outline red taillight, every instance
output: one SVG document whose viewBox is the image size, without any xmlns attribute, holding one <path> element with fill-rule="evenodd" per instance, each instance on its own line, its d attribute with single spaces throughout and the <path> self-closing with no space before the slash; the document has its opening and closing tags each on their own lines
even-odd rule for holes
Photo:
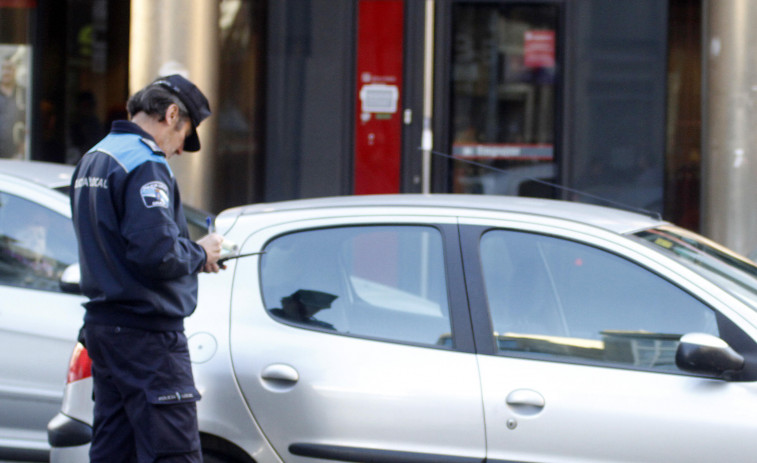
<svg viewBox="0 0 757 463">
<path fill-rule="evenodd" d="M 78 343 L 73 352 L 69 364 L 67 379 L 67 383 L 69 383 L 91 377 L 91 360 L 85 347 L 80 343 Z"/>
</svg>

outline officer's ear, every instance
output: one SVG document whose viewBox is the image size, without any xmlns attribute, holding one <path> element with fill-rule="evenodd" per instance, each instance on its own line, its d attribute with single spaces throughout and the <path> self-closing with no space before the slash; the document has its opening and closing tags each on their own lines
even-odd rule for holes
<svg viewBox="0 0 757 463">
<path fill-rule="evenodd" d="M 180 111 L 178 105 L 172 102 L 166 110 L 165 115 L 165 120 L 168 124 L 172 126 L 176 124 L 176 123 L 180 118 Z"/>
</svg>

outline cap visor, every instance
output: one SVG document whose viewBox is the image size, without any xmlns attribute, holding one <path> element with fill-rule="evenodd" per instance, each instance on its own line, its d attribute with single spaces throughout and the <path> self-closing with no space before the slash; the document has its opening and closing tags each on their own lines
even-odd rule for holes
<svg viewBox="0 0 757 463">
<path fill-rule="evenodd" d="M 198 134 L 195 129 L 190 135 L 185 138 L 184 145 L 184 151 L 195 152 L 200 150 L 200 142 Z"/>
</svg>

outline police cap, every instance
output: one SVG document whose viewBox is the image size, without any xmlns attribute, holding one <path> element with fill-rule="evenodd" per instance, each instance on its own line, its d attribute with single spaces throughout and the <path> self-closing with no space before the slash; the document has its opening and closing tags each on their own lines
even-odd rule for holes
<svg viewBox="0 0 757 463">
<path fill-rule="evenodd" d="M 194 152 L 200 150 L 200 142 L 197 129 L 201 122 L 211 114 L 208 101 L 201 91 L 189 80 L 178 74 L 162 77 L 153 82 L 154 85 L 160 85 L 175 94 L 184 104 L 188 112 L 193 128 L 192 133 L 185 138 L 184 151 Z"/>
</svg>

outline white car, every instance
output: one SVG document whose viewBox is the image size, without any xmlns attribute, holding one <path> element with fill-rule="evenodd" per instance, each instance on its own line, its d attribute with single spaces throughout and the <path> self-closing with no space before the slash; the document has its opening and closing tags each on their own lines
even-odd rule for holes
<svg viewBox="0 0 757 463">
<path fill-rule="evenodd" d="M 198 309 L 185 323 L 197 386 L 204 398 L 197 404 L 205 462 L 248 463 L 339 461 L 366 462 L 749 462 L 757 452 L 757 313 L 756 265 L 705 239 L 655 218 L 591 205 L 511 197 L 439 195 L 391 195 L 316 199 L 255 205 L 227 210 L 216 218 L 217 229 L 239 246 L 238 259 L 228 261 L 228 270 L 216 275 L 201 275 Z M 50 423 L 51 463 L 86 461 L 92 421 L 91 380 L 86 350 L 76 348 L 61 413 Z"/>
<path fill-rule="evenodd" d="M 63 397 L 67 363 L 83 319 L 82 295 L 63 293 L 60 282 L 63 271 L 78 261 L 77 243 L 72 225 L 68 190 L 74 167 L 61 164 L 0 159 L 0 424 L 0 461 L 49 461 L 50 448 L 46 428 L 49 421 L 58 413 Z M 204 212 L 187 207 L 186 213 L 195 237 L 206 229 Z"/>
</svg>

